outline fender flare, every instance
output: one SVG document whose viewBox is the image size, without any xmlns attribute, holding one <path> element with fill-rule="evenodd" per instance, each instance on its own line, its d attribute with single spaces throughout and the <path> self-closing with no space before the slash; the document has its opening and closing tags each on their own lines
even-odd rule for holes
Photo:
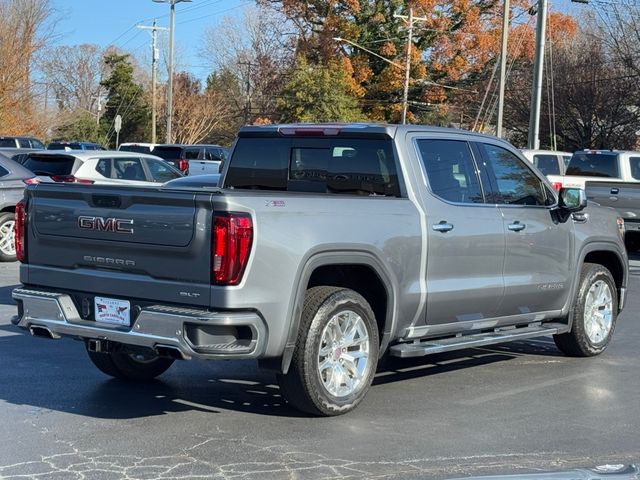
<svg viewBox="0 0 640 480">
<path fill-rule="evenodd" d="M 382 261 L 369 251 L 357 249 L 345 249 L 341 249 L 312 252 L 306 257 L 296 275 L 296 280 L 294 284 L 297 288 L 289 312 L 289 325 L 287 339 L 282 357 L 280 369 L 282 373 L 287 373 L 292 359 L 298 335 L 306 288 L 314 271 L 320 267 L 335 265 L 364 265 L 370 267 L 379 277 L 387 293 L 387 312 L 381 340 L 380 355 L 385 352 L 396 329 L 397 322 L 396 317 L 396 306 L 398 287 L 396 279 Z"/>
<path fill-rule="evenodd" d="M 620 288 L 626 288 L 628 279 L 628 267 L 625 269 L 625 259 L 626 255 L 619 247 L 619 245 L 613 242 L 599 241 L 595 241 L 583 245 L 580 250 L 576 266 L 577 274 L 574 278 L 567 304 L 563 310 L 563 315 L 566 315 L 568 328 L 571 329 L 572 325 L 572 319 L 573 305 L 574 301 L 580 281 L 580 272 L 585 262 L 585 259 L 588 254 L 594 252 L 608 252 L 615 255 L 623 269 L 623 276 Z"/>
</svg>

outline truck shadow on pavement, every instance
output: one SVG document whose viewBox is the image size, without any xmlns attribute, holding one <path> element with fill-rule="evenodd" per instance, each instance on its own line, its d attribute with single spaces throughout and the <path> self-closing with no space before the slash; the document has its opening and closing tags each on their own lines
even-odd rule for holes
<svg viewBox="0 0 640 480">
<path fill-rule="evenodd" d="M 202 361 L 176 362 L 167 373 L 152 382 L 136 383 L 112 379 L 100 373 L 87 357 L 82 343 L 69 340 L 55 341 L 30 337 L 9 325 L 2 325 L 0 329 L 0 364 L 12 366 L 10 370 L 0 371 L 0 400 L 17 405 L 31 405 L 34 413 L 51 410 L 104 419 L 126 419 L 158 416 L 170 413 L 193 411 L 220 413 L 228 410 L 277 417 L 309 417 L 288 406 L 283 398 L 273 373 L 260 371 L 254 361 L 232 361 L 210 362 Z M 413 359 L 394 359 L 381 365 L 373 383 L 373 392 L 377 386 L 419 377 L 426 378 L 440 374 L 498 363 L 531 355 L 561 356 L 550 339 L 539 339 L 534 341 L 520 342 L 488 349 L 473 349 Z"/>
<path fill-rule="evenodd" d="M 0 305 L 15 305 L 15 301 L 13 299 L 11 295 L 14 289 L 20 286 L 19 284 L 14 284 L 16 285 L 12 285 L 0 287 Z"/>
</svg>

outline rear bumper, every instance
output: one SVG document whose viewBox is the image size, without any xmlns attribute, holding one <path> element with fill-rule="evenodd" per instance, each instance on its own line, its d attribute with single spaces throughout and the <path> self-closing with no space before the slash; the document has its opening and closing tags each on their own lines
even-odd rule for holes
<svg viewBox="0 0 640 480">
<path fill-rule="evenodd" d="M 48 332 L 50 338 L 71 337 L 102 340 L 158 350 L 165 348 L 178 350 L 183 358 L 222 359 L 261 358 L 267 345 L 267 330 L 263 319 L 254 312 L 219 312 L 160 305 L 154 305 L 143 308 L 130 327 L 113 326 L 82 319 L 71 297 L 67 294 L 42 291 L 18 287 L 11 294 L 18 304 L 18 315 L 11 321 L 19 327 L 34 332 Z"/>
</svg>

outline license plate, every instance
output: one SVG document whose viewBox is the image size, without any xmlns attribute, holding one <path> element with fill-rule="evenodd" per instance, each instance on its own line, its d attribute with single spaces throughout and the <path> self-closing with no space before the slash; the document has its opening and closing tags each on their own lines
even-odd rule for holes
<svg viewBox="0 0 640 480">
<path fill-rule="evenodd" d="M 120 325 L 130 326 L 130 302 L 125 300 L 121 300 L 102 297 L 94 297 L 95 317 L 96 322 Z"/>
</svg>

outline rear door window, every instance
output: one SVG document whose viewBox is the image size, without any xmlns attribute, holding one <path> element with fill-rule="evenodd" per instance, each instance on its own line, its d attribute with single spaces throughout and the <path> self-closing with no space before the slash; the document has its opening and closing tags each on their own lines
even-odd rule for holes
<svg viewBox="0 0 640 480">
<path fill-rule="evenodd" d="M 200 156 L 201 149 L 199 148 L 187 148 L 189 149 L 185 149 L 184 158 L 188 160 L 194 159 L 198 159 Z"/>
<path fill-rule="evenodd" d="M 11 138 L 0 138 L 0 148 L 16 148 L 16 143 L 15 139 Z"/>
<path fill-rule="evenodd" d="M 30 140 L 28 139 L 24 139 L 24 138 L 22 139 L 18 139 L 19 147 L 20 148 L 32 148 L 32 145 Z"/>
<path fill-rule="evenodd" d="M 558 156 L 553 154 L 536 154 L 533 158 L 533 163 L 543 174 L 548 175 L 561 175 L 559 163 Z"/>
<path fill-rule="evenodd" d="M 37 175 L 52 176 L 67 175 L 71 175 L 75 173 L 74 167 L 77 160 L 73 157 L 62 155 L 30 155 L 24 163 L 25 167 Z"/>
<path fill-rule="evenodd" d="M 484 199 L 480 185 L 476 167 L 471 153 L 469 144 L 465 141 L 433 139 L 418 139 L 417 143 L 421 158 L 426 172 L 429 185 L 433 194 L 444 200 L 456 203 L 483 203 Z"/>
<path fill-rule="evenodd" d="M 575 176 L 585 176 L 611 178 L 619 178 L 618 154 L 614 153 L 604 153 L 576 152 L 572 157 L 566 171 L 566 175 Z"/>
<path fill-rule="evenodd" d="M 113 158 L 113 169 L 112 178 L 125 180 L 146 181 L 147 179 L 145 175 L 141 160 L 140 158 Z"/>
<path fill-rule="evenodd" d="M 223 150 L 219 148 L 215 148 L 207 147 L 205 150 L 205 159 L 208 160 L 216 161 L 220 161 L 224 160 L 224 152 Z"/>
</svg>

